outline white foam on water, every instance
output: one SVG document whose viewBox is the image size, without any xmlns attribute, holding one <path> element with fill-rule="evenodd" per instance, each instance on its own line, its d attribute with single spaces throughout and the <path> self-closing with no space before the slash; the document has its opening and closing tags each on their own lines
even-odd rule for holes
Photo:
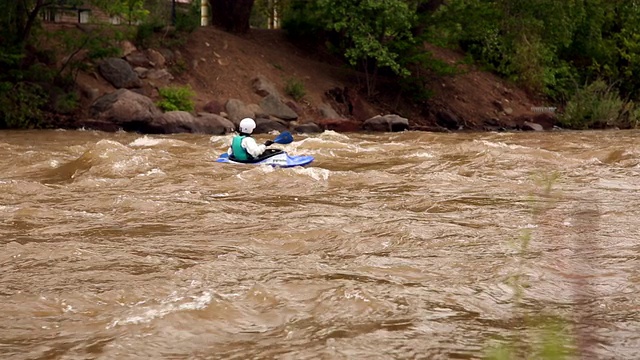
<svg viewBox="0 0 640 360">
<path fill-rule="evenodd" d="M 187 144 L 186 142 L 180 140 L 172 139 L 152 138 L 146 135 L 136 139 L 129 144 L 129 146 L 134 147 L 154 147 L 159 145 L 178 146 L 183 146 Z"/>
<path fill-rule="evenodd" d="M 227 146 L 231 143 L 231 139 L 232 139 L 234 135 L 232 134 L 227 134 L 229 135 L 217 136 L 212 136 L 209 138 L 209 142 L 213 144 L 227 145 Z"/>
<path fill-rule="evenodd" d="M 332 130 L 327 130 L 325 131 L 319 135 L 319 138 L 326 139 L 324 138 L 332 139 L 349 140 L 349 136 L 348 136 L 344 134 L 338 133 Z"/>
<path fill-rule="evenodd" d="M 159 175 L 163 176 L 167 174 L 166 173 L 160 169 L 156 168 L 154 168 L 150 170 L 143 174 L 138 174 L 137 177 L 146 177 L 150 176 Z"/>
<path fill-rule="evenodd" d="M 420 152 L 410 155 L 410 157 L 425 158 L 435 158 L 435 155 L 432 154 L 427 152 Z"/>
<path fill-rule="evenodd" d="M 172 313 L 183 311 L 200 310 L 204 309 L 210 304 L 213 299 L 213 293 L 206 291 L 198 296 L 189 296 L 185 302 L 185 297 L 179 296 L 175 293 L 170 296 L 159 304 L 154 306 L 146 306 L 139 309 L 133 307 L 134 313 L 122 319 L 117 319 L 111 322 L 106 328 L 111 329 L 117 326 L 135 324 L 148 323 L 155 319 L 164 317 Z"/>
<path fill-rule="evenodd" d="M 506 148 L 514 150 L 515 149 L 528 149 L 528 147 L 512 144 L 508 144 L 501 142 L 495 142 L 484 140 L 474 140 L 474 142 L 478 142 L 489 147 L 496 148 Z"/>
<path fill-rule="evenodd" d="M 302 167 L 295 167 L 290 169 L 294 172 L 299 174 L 308 176 L 317 181 L 323 180 L 324 181 L 328 180 L 332 172 L 326 169 L 308 167 L 310 168 Z"/>
<path fill-rule="evenodd" d="M 88 218 L 97 219 L 104 218 L 104 214 L 100 213 L 92 213 L 85 211 L 72 211 L 66 210 L 61 212 L 67 217 L 74 218 L 82 217 L 83 218 Z"/>
</svg>

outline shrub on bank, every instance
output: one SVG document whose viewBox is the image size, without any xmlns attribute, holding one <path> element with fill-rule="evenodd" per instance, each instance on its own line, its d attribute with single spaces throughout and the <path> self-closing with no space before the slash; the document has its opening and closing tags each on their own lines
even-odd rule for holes
<svg viewBox="0 0 640 360">
<path fill-rule="evenodd" d="M 564 113 L 560 116 L 559 120 L 562 125 L 568 128 L 576 129 L 605 128 L 613 127 L 624 128 L 633 128 L 637 127 L 640 114 L 640 109 L 633 102 L 623 100 L 616 89 L 606 83 L 602 80 L 598 80 L 577 90 L 573 96 L 567 103 Z"/>
<path fill-rule="evenodd" d="M 161 98 L 156 104 L 162 111 L 193 111 L 195 108 L 195 104 L 193 99 L 195 95 L 194 91 L 189 86 L 172 86 L 170 87 L 160 88 L 159 91 Z"/>
</svg>

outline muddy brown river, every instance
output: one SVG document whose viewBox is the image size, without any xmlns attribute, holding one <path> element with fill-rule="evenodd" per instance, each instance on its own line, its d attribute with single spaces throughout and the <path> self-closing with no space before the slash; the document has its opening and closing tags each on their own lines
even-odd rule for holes
<svg viewBox="0 0 640 360">
<path fill-rule="evenodd" d="M 217 164 L 213 161 L 226 148 L 231 136 L 180 135 L 160 136 L 84 131 L 0 132 L 0 359 L 477 359 L 510 349 L 514 358 L 545 359 L 545 348 L 556 346 L 574 359 L 640 359 L 640 131 L 445 134 L 427 133 L 295 135 L 294 143 L 280 147 L 291 153 L 315 155 L 316 161 L 306 168 L 275 169 L 265 166 Z"/>
</svg>

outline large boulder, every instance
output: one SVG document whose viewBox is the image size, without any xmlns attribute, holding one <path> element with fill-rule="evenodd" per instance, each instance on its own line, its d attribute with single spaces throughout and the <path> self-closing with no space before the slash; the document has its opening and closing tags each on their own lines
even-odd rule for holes
<svg viewBox="0 0 640 360">
<path fill-rule="evenodd" d="M 201 122 L 205 133 L 209 134 L 218 135 L 222 135 L 230 133 L 235 131 L 236 129 L 235 125 L 229 120 L 221 116 L 216 114 L 204 113 L 199 113 L 196 119 Z"/>
<path fill-rule="evenodd" d="M 213 114 L 217 114 L 218 115 L 225 111 L 225 105 L 216 99 L 215 99 L 206 103 L 203 108 L 203 111 L 207 113 Z"/>
<path fill-rule="evenodd" d="M 276 96 L 271 94 L 264 97 L 259 106 L 268 114 L 277 118 L 285 120 L 295 120 L 298 118 L 298 114 L 289 107 L 282 102 L 280 98 Z"/>
<path fill-rule="evenodd" d="M 319 106 L 318 107 L 318 111 L 319 111 L 322 118 L 326 118 L 335 119 L 342 117 L 328 104 L 324 103 Z"/>
<path fill-rule="evenodd" d="M 90 116 L 96 120 L 104 121 L 112 123 L 127 131 L 139 131 L 145 127 L 145 125 L 151 123 L 154 119 L 162 114 L 150 98 L 132 91 L 125 89 L 121 89 L 116 91 L 102 96 L 95 100 L 90 107 Z"/>
<path fill-rule="evenodd" d="M 254 133 L 257 134 L 269 133 L 273 131 L 283 132 L 288 130 L 287 126 L 277 120 L 264 118 L 257 118 L 256 121 L 256 128 L 254 129 Z"/>
<path fill-rule="evenodd" d="M 134 72 L 130 64 L 125 60 L 118 58 L 108 58 L 99 63 L 98 68 L 101 75 L 117 89 L 126 88 L 128 89 L 133 88 L 138 88 L 143 85 L 136 72 Z"/>
<path fill-rule="evenodd" d="M 303 124 L 299 124 L 294 127 L 293 130 L 298 133 L 322 133 L 323 129 L 318 125 L 314 123 L 305 123 Z"/>
<path fill-rule="evenodd" d="M 275 85 L 263 76 L 261 74 L 252 80 L 252 87 L 255 93 L 263 97 L 270 95 L 280 98 L 280 95 L 275 86 Z"/>
<path fill-rule="evenodd" d="M 462 127 L 462 123 L 458 117 L 453 112 L 446 110 L 440 110 L 435 115 L 436 120 L 436 124 L 440 126 L 449 130 L 458 130 Z"/>
<path fill-rule="evenodd" d="M 166 64 L 166 60 L 164 56 L 159 52 L 153 49 L 149 49 L 147 52 L 148 57 L 151 64 L 152 65 L 157 69 L 162 69 L 164 68 Z"/>
<path fill-rule="evenodd" d="M 249 108 L 245 103 L 240 100 L 236 99 L 229 99 L 225 105 L 225 109 L 228 115 L 229 119 L 237 126 L 242 119 L 248 117 L 255 118 L 255 113 L 249 109 Z"/>
<path fill-rule="evenodd" d="M 150 123 L 146 132 L 153 133 L 163 133 L 167 134 L 176 133 L 196 133 L 222 135 L 233 131 L 234 127 L 231 122 L 219 116 L 212 114 L 205 114 L 195 117 L 191 113 L 184 111 L 169 111 L 157 117 Z"/>
<path fill-rule="evenodd" d="M 390 114 L 392 115 L 376 116 L 365 121 L 362 126 L 364 130 L 370 131 L 389 132 L 395 132 L 407 130 L 409 127 L 409 123 L 408 119 L 396 115 Z"/>
<path fill-rule="evenodd" d="M 132 67 L 148 67 L 151 65 L 148 57 L 143 51 L 137 50 L 135 50 L 124 56 L 126 60 Z"/>
<path fill-rule="evenodd" d="M 342 118 L 334 118 L 336 119 L 328 118 L 324 118 L 317 121 L 317 124 L 324 130 L 329 130 L 339 132 L 356 132 L 361 130 L 361 123 L 353 120 Z"/>
</svg>

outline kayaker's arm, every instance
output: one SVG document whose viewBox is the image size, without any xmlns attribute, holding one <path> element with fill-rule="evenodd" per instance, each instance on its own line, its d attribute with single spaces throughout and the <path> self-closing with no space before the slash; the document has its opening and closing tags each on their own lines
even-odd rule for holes
<svg viewBox="0 0 640 360">
<path fill-rule="evenodd" d="M 249 154 L 255 158 L 260 156 L 266 149 L 266 145 L 258 145 L 254 139 L 250 137 L 245 137 L 242 142 L 242 146 L 246 149 Z"/>
</svg>

